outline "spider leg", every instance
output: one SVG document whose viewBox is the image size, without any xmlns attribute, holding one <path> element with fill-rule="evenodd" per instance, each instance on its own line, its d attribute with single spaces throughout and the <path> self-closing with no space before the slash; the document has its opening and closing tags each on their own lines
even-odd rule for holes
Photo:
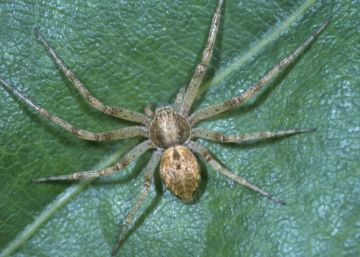
<svg viewBox="0 0 360 257">
<path fill-rule="evenodd" d="M 198 122 L 221 113 L 237 107 L 247 100 L 251 98 L 259 91 L 268 84 L 269 80 L 270 81 L 281 72 L 299 56 L 319 35 L 329 24 L 329 21 L 323 24 L 306 39 L 303 44 L 294 50 L 290 55 L 283 59 L 274 67 L 263 76 L 259 81 L 254 84 L 247 90 L 241 95 L 227 100 L 221 103 L 216 104 L 206 107 L 195 112 L 190 116 L 190 124 L 193 125 Z"/>
<path fill-rule="evenodd" d="M 178 112 L 180 111 L 181 105 L 182 104 L 185 92 L 185 88 L 184 87 L 180 88 L 180 89 L 176 95 L 175 100 L 173 106 L 174 110 Z"/>
<path fill-rule="evenodd" d="M 190 110 L 193 102 L 197 94 L 199 88 L 202 82 L 208 65 L 212 56 L 213 50 L 215 44 L 216 38 L 219 28 L 221 16 L 221 11 L 224 0 L 219 0 L 218 3 L 217 8 L 214 14 L 209 32 L 206 48 L 203 51 L 202 57 L 200 63 L 198 64 L 186 90 L 181 108 L 180 113 L 186 117 L 187 117 Z"/>
<path fill-rule="evenodd" d="M 194 151 L 200 155 L 205 161 L 209 163 L 212 168 L 218 172 L 228 177 L 236 182 L 253 190 L 266 197 L 274 202 L 285 206 L 286 202 L 277 198 L 274 197 L 269 193 L 263 190 L 252 184 L 243 178 L 230 171 L 223 167 L 220 163 L 215 160 L 204 146 L 194 141 L 189 141 L 188 146 Z"/>
<path fill-rule="evenodd" d="M 45 39 L 41 33 L 37 29 L 35 32 L 38 40 L 39 40 L 48 52 L 57 65 L 63 72 L 64 74 L 69 80 L 72 84 L 80 93 L 89 104 L 93 107 L 104 113 L 114 117 L 122 119 L 139 123 L 148 124 L 151 120 L 143 114 L 137 112 L 122 108 L 111 106 L 105 105 L 92 95 L 87 89 L 84 85 L 76 76 L 66 65 L 55 51 Z"/>
<path fill-rule="evenodd" d="M 98 170 L 94 170 L 78 172 L 66 175 L 52 176 L 45 177 L 41 178 L 38 178 L 31 180 L 35 183 L 53 181 L 76 180 L 104 176 L 108 176 L 112 174 L 120 171 L 129 165 L 133 161 L 140 157 L 143 153 L 152 148 L 153 146 L 149 139 L 136 146 L 123 156 L 120 161 L 113 166 Z"/>
<path fill-rule="evenodd" d="M 148 137 L 148 132 L 146 128 L 142 126 L 134 126 L 122 128 L 106 132 L 92 132 L 85 130 L 79 129 L 43 108 L 40 107 L 18 91 L 15 87 L 11 86 L 4 81 L 0 79 L 0 83 L 3 87 L 16 96 L 23 102 L 46 118 L 78 137 L 85 140 L 96 141 L 107 141 L 139 136 Z"/>
<path fill-rule="evenodd" d="M 157 150 L 152 156 L 146 167 L 144 183 L 138 199 L 136 203 L 133 206 L 127 216 L 121 228 L 121 230 L 116 242 L 116 243 L 113 248 L 112 252 L 112 256 L 114 256 L 117 252 L 128 231 L 128 227 L 132 222 L 133 219 L 139 208 L 140 208 L 147 196 L 151 185 L 153 180 L 153 175 L 156 168 L 160 160 L 162 152 L 162 150 Z"/>
<path fill-rule="evenodd" d="M 146 105 L 144 109 L 145 114 L 149 117 L 152 118 L 153 118 L 155 114 L 153 110 L 154 108 L 153 109 L 153 104 L 150 104 L 150 103 Z"/>
<path fill-rule="evenodd" d="M 277 131 L 266 131 L 254 133 L 239 135 L 226 135 L 220 132 L 213 131 L 205 129 L 200 128 L 196 128 L 192 130 L 192 138 L 201 138 L 218 142 L 235 142 L 239 143 L 257 140 L 264 139 L 279 137 L 315 131 L 315 128 L 297 128 L 285 130 Z"/>
</svg>

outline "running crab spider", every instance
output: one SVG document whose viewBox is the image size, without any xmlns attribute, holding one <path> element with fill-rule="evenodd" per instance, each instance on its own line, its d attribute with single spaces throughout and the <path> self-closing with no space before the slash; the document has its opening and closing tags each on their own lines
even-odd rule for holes
<svg viewBox="0 0 360 257">
<path fill-rule="evenodd" d="M 2 79 L 0 81 L 3 87 L 16 96 L 23 102 L 43 116 L 81 139 L 93 141 L 108 141 L 140 136 L 146 139 L 124 155 L 115 165 L 103 169 L 77 172 L 68 175 L 52 176 L 34 179 L 37 183 L 41 182 L 71 180 L 76 180 L 110 175 L 121 171 L 131 162 L 137 159 L 148 150 L 154 151 L 145 169 L 145 177 L 143 186 L 138 199 L 127 215 L 122 228 L 112 252 L 114 256 L 126 235 L 129 226 L 132 222 L 136 213 L 148 194 L 156 167 L 160 164 L 160 175 L 163 182 L 170 191 L 185 203 L 192 201 L 194 193 L 199 186 L 200 178 L 200 169 L 197 159 L 192 152 L 196 153 L 215 170 L 240 184 L 253 190 L 279 204 L 286 203 L 227 169 L 217 162 L 203 145 L 196 141 L 197 137 L 221 143 L 233 142 L 240 143 L 244 142 L 285 136 L 314 131 L 310 128 L 298 128 L 275 131 L 269 131 L 240 135 L 228 135 L 218 132 L 194 127 L 198 122 L 235 108 L 253 97 L 300 55 L 319 35 L 327 26 L 329 22 L 324 23 L 297 48 L 288 56 L 281 61 L 241 95 L 190 113 L 191 108 L 203 79 L 212 54 L 220 23 L 223 0 L 219 0 L 211 24 L 207 42 L 200 62 L 196 67 L 195 71 L 186 89 L 180 89 L 172 106 L 157 108 L 154 112 L 150 108 L 145 109 L 145 114 L 122 108 L 106 105 L 93 96 L 63 61 L 40 33 L 36 32 L 37 38 L 57 65 L 74 86 L 91 106 L 108 115 L 125 120 L 141 124 L 105 132 L 93 132 L 77 128 L 59 117 L 40 107 Z"/>
</svg>

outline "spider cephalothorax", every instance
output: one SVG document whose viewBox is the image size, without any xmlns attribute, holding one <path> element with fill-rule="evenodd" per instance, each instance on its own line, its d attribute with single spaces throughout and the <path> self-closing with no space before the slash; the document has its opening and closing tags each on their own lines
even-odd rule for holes
<svg viewBox="0 0 360 257">
<path fill-rule="evenodd" d="M 187 119 L 182 116 L 171 107 L 163 107 L 156 110 L 153 120 L 150 125 L 149 132 L 149 136 L 153 144 L 158 148 L 163 149 L 167 148 L 171 146 L 180 145 L 186 143 L 190 138 L 191 132 L 191 128 L 189 123 Z"/>
<path fill-rule="evenodd" d="M 186 90 L 180 89 L 173 107 L 163 107 L 156 110 L 154 115 L 152 110 L 146 109 L 145 114 L 122 108 L 105 105 L 91 94 L 77 77 L 65 64 L 40 33 L 37 33 L 38 39 L 44 46 L 62 71 L 89 104 L 105 114 L 140 124 L 135 126 L 126 127 L 106 132 L 93 132 L 77 128 L 53 114 L 37 105 L 9 84 L 0 79 L 1 84 L 8 90 L 17 96 L 26 104 L 50 120 L 81 139 L 96 141 L 107 141 L 139 136 L 147 138 L 127 153 L 114 165 L 103 169 L 77 172 L 68 175 L 52 176 L 35 179 L 34 182 L 40 182 L 70 180 L 111 175 L 122 170 L 132 161 L 136 160 L 146 151 L 153 149 L 153 153 L 145 169 L 145 180 L 139 198 L 125 219 L 122 230 L 113 249 L 112 254 L 115 254 L 126 234 L 127 228 L 132 221 L 136 212 L 144 201 L 149 191 L 154 172 L 160 161 L 160 175 L 167 188 L 184 202 L 191 201 L 200 181 L 200 168 L 197 160 L 192 152 L 196 152 L 215 170 L 240 184 L 249 188 L 277 203 L 286 204 L 281 200 L 273 197 L 267 192 L 253 185 L 243 178 L 228 170 L 215 160 L 203 145 L 195 141 L 197 137 L 222 143 L 227 142 L 234 142 L 239 143 L 254 140 L 264 139 L 312 131 L 315 129 L 289 129 L 277 131 L 269 131 L 239 135 L 227 135 L 220 132 L 194 127 L 198 122 L 237 107 L 247 100 L 251 98 L 299 56 L 315 39 L 325 28 L 330 22 L 325 23 L 317 30 L 301 45 L 269 71 L 264 76 L 241 95 L 190 113 L 191 108 L 204 77 L 206 69 L 211 58 L 220 22 L 223 0 L 219 0 L 212 21 L 206 46 L 203 52 L 201 60 L 197 66 Z"/>
</svg>

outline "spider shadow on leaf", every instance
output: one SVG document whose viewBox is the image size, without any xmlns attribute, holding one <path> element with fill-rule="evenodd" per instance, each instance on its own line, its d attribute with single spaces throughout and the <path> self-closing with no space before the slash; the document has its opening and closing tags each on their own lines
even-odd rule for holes
<svg viewBox="0 0 360 257">
<path fill-rule="evenodd" d="M 164 191 L 164 187 L 160 177 L 158 166 L 153 176 L 154 182 L 153 184 L 154 186 L 155 197 L 151 198 L 149 196 L 149 199 L 151 199 L 149 204 L 140 212 L 140 214 L 135 220 L 131 227 L 128 229 L 126 234 L 121 242 L 120 242 L 119 246 L 120 248 L 143 223 L 147 218 L 148 216 L 152 214 L 162 198 Z M 117 231 L 116 235 L 121 233 L 124 228 L 122 223 L 125 217 L 123 218 L 118 220 L 115 222 L 120 222 L 119 229 L 119 231 Z M 138 193 L 134 194 L 131 201 L 135 203 Z M 140 168 L 138 172 L 139 174 L 143 167 L 144 169 L 144 165 L 138 165 L 138 163 L 135 165 Z M 142 161 L 146 163 L 147 162 L 149 158 L 147 158 L 146 161 Z M 132 173 L 134 178 L 137 175 Z"/>
<path fill-rule="evenodd" d="M 151 201 L 149 205 L 143 209 L 141 213 L 136 219 L 132 225 L 127 232 L 125 236 L 119 245 L 121 247 L 127 240 L 143 223 L 151 213 L 153 213 L 156 207 L 159 203 L 162 197 L 162 193 L 159 193 L 158 190 L 155 190 L 156 194 L 155 195 L 150 201 Z M 120 230 L 117 234 L 121 233 L 123 226 L 119 226 Z"/>
</svg>

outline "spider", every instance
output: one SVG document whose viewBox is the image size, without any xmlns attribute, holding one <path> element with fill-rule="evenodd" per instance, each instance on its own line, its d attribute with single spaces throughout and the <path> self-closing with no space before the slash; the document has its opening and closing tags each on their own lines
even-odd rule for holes
<svg viewBox="0 0 360 257">
<path fill-rule="evenodd" d="M 146 139 L 128 152 L 114 165 L 103 169 L 77 172 L 66 175 L 52 176 L 34 179 L 33 182 L 39 182 L 75 180 L 111 175 L 122 170 L 131 162 L 137 159 L 148 150 L 153 150 L 152 155 L 145 169 L 145 177 L 143 186 L 138 199 L 127 215 L 112 251 L 112 255 L 115 255 L 123 241 L 137 211 L 144 201 L 149 191 L 155 171 L 160 162 L 160 177 L 167 188 L 184 203 L 189 203 L 194 199 L 194 193 L 200 184 L 200 167 L 193 152 L 197 153 L 215 170 L 240 184 L 257 192 L 278 204 L 285 205 L 284 201 L 274 197 L 269 193 L 247 181 L 226 168 L 216 161 L 206 148 L 195 139 L 200 138 L 222 143 L 233 142 L 239 143 L 263 139 L 273 138 L 314 131 L 314 128 L 298 128 L 275 131 L 269 131 L 239 135 L 229 135 L 201 128 L 193 127 L 199 122 L 239 106 L 246 101 L 253 97 L 300 55 L 319 35 L 327 26 L 330 22 L 325 22 L 288 56 L 283 59 L 260 79 L 242 94 L 222 102 L 208 106 L 191 113 L 191 108 L 203 79 L 208 65 L 211 58 L 220 24 L 223 0 L 219 0 L 213 16 L 205 49 L 202 53 L 202 57 L 187 87 L 179 90 L 173 105 L 157 108 L 153 111 L 149 106 L 145 107 L 145 114 L 123 108 L 106 105 L 93 96 L 61 59 L 39 31 L 36 32 L 37 39 L 45 48 L 56 64 L 89 104 L 89 105 L 110 116 L 140 124 L 105 132 L 93 132 L 77 128 L 59 117 L 42 108 L 22 94 L 14 87 L 0 79 L 1 85 L 27 105 L 49 120 L 78 137 L 85 140 L 96 141 L 105 141 L 116 140 L 133 137 L 142 137 Z"/>
</svg>

